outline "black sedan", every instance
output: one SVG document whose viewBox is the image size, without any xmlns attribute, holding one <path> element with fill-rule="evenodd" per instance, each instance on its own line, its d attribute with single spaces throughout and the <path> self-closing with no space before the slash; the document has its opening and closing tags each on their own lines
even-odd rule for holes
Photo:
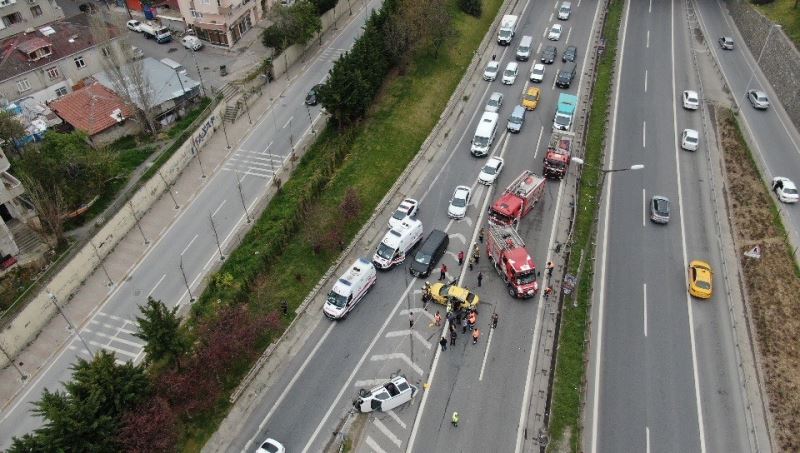
<svg viewBox="0 0 800 453">
<path fill-rule="evenodd" d="M 318 84 L 311 88 L 311 89 L 308 93 L 305 99 L 305 104 L 312 106 L 319 104 L 319 100 L 318 96 L 319 90 L 322 85 Z"/>
<path fill-rule="evenodd" d="M 576 60 L 577 56 L 577 47 L 573 45 L 569 45 L 566 49 L 562 56 L 562 61 L 565 62 L 573 62 Z"/>
<path fill-rule="evenodd" d="M 557 54 L 556 46 L 548 45 L 541 51 L 540 58 L 540 62 L 547 64 L 552 64 L 556 58 Z"/>
</svg>

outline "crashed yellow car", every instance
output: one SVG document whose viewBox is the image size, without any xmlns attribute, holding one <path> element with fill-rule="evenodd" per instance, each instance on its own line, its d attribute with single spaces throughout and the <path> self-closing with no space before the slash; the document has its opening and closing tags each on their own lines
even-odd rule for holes
<svg viewBox="0 0 800 453">
<path fill-rule="evenodd" d="M 452 285 L 447 285 L 437 282 L 430 285 L 429 289 L 431 300 L 439 304 L 446 305 L 449 303 L 453 303 L 453 310 L 459 307 L 468 308 L 476 308 L 480 300 L 477 294 L 472 293 L 467 289 Z"/>
</svg>

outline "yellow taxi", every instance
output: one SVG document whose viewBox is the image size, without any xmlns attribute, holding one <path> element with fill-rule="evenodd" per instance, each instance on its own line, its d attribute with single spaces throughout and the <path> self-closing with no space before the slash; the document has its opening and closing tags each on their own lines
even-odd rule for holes
<svg viewBox="0 0 800 453">
<path fill-rule="evenodd" d="M 467 289 L 453 285 L 446 285 L 440 282 L 437 282 L 430 285 L 428 288 L 431 300 L 439 304 L 446 305 L 453 302 L 453 310 L 459 307 L 470 308 L 476 308 L 479 302 L 479 297 Z"/>
<path fill-rule="evenodd" d="M 534 110 L 538 105 L 540 98 L 540 88 L 534 86 L 529 88 L 528 88 L 523 98 L 522 106 L 527 110 Z"/>
<path fill-rule="evenodd" d="M 694 260 L 689 263 L 688 275 L 689 283 L 689 294 L 698 298 L 707 299 L 712 296 L 712 271 L 710 265 L 706 262 L 698 260 Z"/>
</svg>

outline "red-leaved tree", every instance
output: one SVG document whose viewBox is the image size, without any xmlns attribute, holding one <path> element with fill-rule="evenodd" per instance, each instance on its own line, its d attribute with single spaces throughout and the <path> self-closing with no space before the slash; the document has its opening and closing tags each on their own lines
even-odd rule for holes
<svg viewBox="0 0 800 453">
<path fill-rule="evenodd" d="M 130 453 L 141 453 L 174 451 L 177 443 L 177 418 L 172 408 L 166 400 L 157 396 L 149 398 L 144 402 L 123 415 L 117 437 L 121 450 Z"/>
</svg>

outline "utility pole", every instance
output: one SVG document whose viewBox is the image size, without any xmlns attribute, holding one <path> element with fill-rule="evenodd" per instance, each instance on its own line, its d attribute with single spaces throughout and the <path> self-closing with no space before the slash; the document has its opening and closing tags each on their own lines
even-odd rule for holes
<svg viewBox="0 0 800 453">
<path fill-rule="evenodd" d="M 226 120 L 223 114 L 222 120 L 223 130 L 226 142 L 226 149 L 230 150 L 231 148 L 228 137 L 226 127 Z"/>
<path fill-rule="evenodd" d="M 174 209 L 179 209 L 179 206 L 173 194 L 172 195 L 171 187 L 164 177 L 160 170 L 157 173 L 165 184 L 168 191 L 173 201 L 175 206 Z"/>
<path fill-rule="evenodd" d="M 238 190 L 240 195 L 240 199 L 245 213 L 246 215 L 247 223 L 250 224 L 251 222 L 251 218 L 248 211 L 245 201 L 241 184 L 241 181 L 238 175 L 238 172 L 234 172 L 234 175 L 236 179 Z"/>
<path fill-rule="evenodd" d="M 220 260 L 224 260 L 225 258 L 221 249 L 221 245 L 219 240 L 219 236 L 217 231 L 215 225 L 212 214 L 210 212 L 209 214 L 209 218 L 212 230 L 214 234 L 219 253 L 220 257 Z"/>
<path fill-rule="evenodd" d="M 93 248 L 99 264 L 104 273 L 108 280 L 108 285 L 109 287 L 113 286 L 113 281 L 110 276 L 104 264 L 103 260 L 100 256 L 97 248 L 93 241 L 90 241 L 90 245 L 91 244 Z"/>
<path fill-rule="evenodd" d="M 18 366 L 13 360 L 12 358 L 2 346 L 0 346 L 0 350 L 9 362 L 15 369 L 20 375 L 21 380 L 24 382 L 28 377 L 28 375 L 24 374 L 20 368 Z M 22 362 L 19 363 L 22 364 Z"/>
<path fill-rule="evenodd" d="M 197 159 L 201 170 L 201 174 L 203 179 L 204 179 L 208 176 L 205 174 L 204 167 L 202 161 L 200 157 L 200 150 L 194 145 L 192 145 L 192 149 L 193 153 Z"/>
<path fill-rule="evenodd" d="M 198 62 L 196 56 L 196 52 L 193 48 L 192 50 L 192 54 L 193 58 L 199 78 L 200 83 L 203 97 L 206 97 L 206 92 L 204 87 L 204 83 L 202 77 L 202 73 L 200 70 Z"/>
<path fill-rule="evenodd" d="M 56 308 L 59 313 L 64 319 L 67 323 L 70 330 L 74 331 L 76 335 L 83 344 L 86 349 L 89 353 L 89 354 L 93 359 L 94 354 L 87 343 L 80 334 L 80 333 L 75 327 L 66 315 L 62 308 L 58 303 L 56 296 L 48 290 L 47 293 L 50 300 Z"/>
<path fill-rule="evenodd" d="M 182 255 L 180 256 L 179 269 L 180 270 L 184 281 L 187 292 L 190 298 L 190 302 L 194 302 L 196 300 L 195 299 L 192 294 L 188 280 L 183 266 Z"/>
<path fill-rule="evenodd" d="M 136 212 L 134 208 L 131 200 L 129 198 L 128 203 L 128 204 L 131 210 L 135 220 L 137 226 L 144 240 L 144 245 L 149 245 L 150 241 L 147 238 L 140 223 L 140 221 L 136 214 Z"/>
</svg>

